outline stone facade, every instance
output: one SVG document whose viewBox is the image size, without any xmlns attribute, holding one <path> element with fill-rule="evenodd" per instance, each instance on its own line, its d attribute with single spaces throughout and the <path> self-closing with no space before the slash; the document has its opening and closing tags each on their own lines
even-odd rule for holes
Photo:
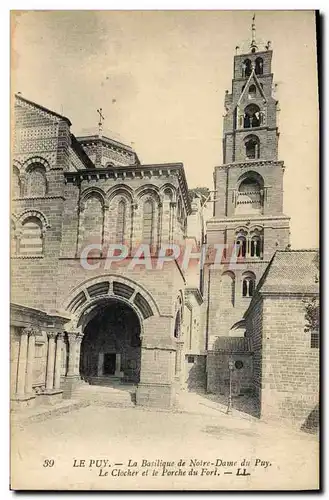
<svg viewBox="0 0 329 500">
<path fill-rule="evenodd" d="M 275 254 L 264 275 L 245 315 L 247 340 L 251 341 L 254 361 L 252 386 L 257 399 L 260 415 L 266 419 L 286 418 L 299 427 L 307 428 L 315 424 L 318 417 L 319 391 L 319 346 L 319 331 L 307 331 L 306 308 L 312 299 L 318 300 L 319 291 L 318 278 L 317 251 L 280 251 Z"/>
<path fill-rule="evenodd" d="M 256 397 L 259 416 L 263 418 L 287 418 L 301 427 L 316 415 L 319 384 L 319 343 L 314 332 L 305 332 L 305 308 L 308 302 L 318 297 L 318 286 L 314 279 L 317 270 L 315 252 L 289 252 L 289 219 L 283 212 L 283 162 L 278 159 L 277 102 L 273 96 L 272 50 L 260 51 L 252 44 L 249 53 L 234 56 L 232 90 L 226 93 L 223 138 L 223 164 L 214 169 L 215 194 L 213 216 L 206 217 L 208 208 L 201 196 L 189 196 L 183 165 L 179 163 L 143 165 L 131 147 L 103 135 L 102 129 L 88 136 L 76 137 L 70 132 L 71 120 L 20 96 L 15 97 L 15 129 L 13 149 L 11 247 L 12 298 L 11 333 L 11 393 L 13 406 L 29 406 L 37 402 L 48 403 L 73 396 L 81 379 L 97 385 L 98 379 L 107 376 L 137 385 L 136 401 L 138 405 L 172 408 L 181 390 L 206 391 L 228 396 L 230 381 L 234 396 Z M 158 264 L 161 251 L 167 244 L 190 249 L 197 255 L 206 242 L 209 250 L 203 267 L 195 257 L 186 269 L 180 257 Z M 213 245 L 222 246 L 219 262 L 214 265 Z"/>
<path fill-rule="evenodd" d="M 253 293 L 271 258 L 278 249 L 286 248 L 289 243 L 289 218 L 283 214 L 283 162 L 278 160 L 278 132 L 276 122 L 277 103 L 272 94 L 273 75 L 271 71 L 272 50 L 260 51 L 252 46 L 249 53 L 235 55 L 234 60 L 234 68 L 231 93 L 226 92 L 224 104 L 225 108 L 223 135 L 223 165 L 215 167 L 214 178 L 215 195 L 214 208 L 214 217 L 207 222 L 207 244 L 212 245 L 221 245 L 225 248 L 220 264 L 213 265 L 213 261 L 209 259 L 205 272 L 207 276 L 205 295 L 208 301 L 208 326 L 207 333 L 208 349 L 212 355 L 208 356 L 207 375 L 207 389 L 212 392 L 223 392 L 225 384 L 222 365 L 222 356 L 217 353 L 222 350 L 222 338 L 227 337 L 231 338 L 245 336 L 246 327 L 243 316 L 250 303 Z M 250 367 L 244 377 L 246 381 L 244 389 L 251 389 Z M 250 345 L 245 343 L 246 355 L 250 355 Z"/>
<path fill-rule="evenodd" d="M 13 183 L 12 256 L 12 295 L 15 303 L 50 313 L 61 311 L 68 319 L 65 328 L 66 334 L 62 349 L 65 365 L 61 379 L 61 386 L 65 397 L 70 397 L 81 374 L 80 349 L 86 326 L 102 303 L 122 302 L 132 309 L 140 322 L 139 382 L 137 392 L 137 403 L 167 407 L 173 404 L 184 373 L 184 308 L 186 279 L 178 259 L 167 262 L 157 271 L 157 251 L 166 244 L 182 245 L 187 235 L 187 219 L 191 212 L 183 164 L 141 165 L 135 152 L 129 147 L 104 137 L 76 138 L 70 133 L 70 120 L 17 95 L 15 105 L 15 130 Z M 127 247 L 127 257 L 118 263 L 106 259 L 111 245 L 120 243 Z M 140 245 L 150 243 L 150 258 L 135 265 L 133 259 Z M 54 342 L 44 335 L 45 346 L 42 358 L 45 365 L 48 355 L 47 341 L 52 357 L 54 353 Z M 85 267 L 81 259 L 84 251 L 88 257 Z M 97 150 L 97 160 L 92 151 L 94 146 Z M 37 377 L 32 384 L 36 391 Z M 47 378 L 55 378 L 52 372 Z"/>
</svg>

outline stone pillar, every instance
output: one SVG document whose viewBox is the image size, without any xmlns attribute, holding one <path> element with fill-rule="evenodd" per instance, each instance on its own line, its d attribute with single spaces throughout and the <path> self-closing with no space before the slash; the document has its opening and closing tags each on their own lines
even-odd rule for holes
<svg viewBox="0 0 329 500">
<path fill-rule="evenodd" d="M 120 353 L 116 353 L 116 360 L 115 375 L 116 377 L 120 377 L 121 375 L 121 355 Z"/>
<path fill-rule="evenodd" d="M 80 354 L 80 347 L 82 336 L 75 332 L 68 332 L 67 335 L 68 336 L 69 348 L 68 371 L 65 379 L 63 391 L 63 397 L 66 399 L 71 398 L 74 391 L 76 387 L 79 376 L 79 372 L 78 357 Z"/>
<path fill-rule="evenodd" d="M 46 385 L 46 391 L 52 390 L 54 387 L 54 376 L 55 354 L 55 342 L 56 332 L 47 332 L 48 338 L 48 349 L 47 362 Z"/>
<path fill-rule="evenodd" d="M 25 392 L 27 395 L 32 394 L 33 374 L 33 367 L 35 352 L 35 337 L 37 333 L 38 332 L 34 329 L 30 329 L 28 333 L 28 339 L 27 362 L 26 370 L 25 385 Z"/>
<path fill-rule="evenodd" d="M 61 374 L 62 364 L 62 356 L 63 340 L 64 336 L 63 333 L 58 333 L 56 341 L 56 348 L 55 367 L 54 388 L 56 389 L 60 389 Z"/>
<path fill-rule="evenodd" d="M 81 344 L 83 337 L 83 335 L 82 334 L 78 334 L 76 337 L 75 356 L 74 371 L 74 375 L 79 376 L 80 374 L 80 369 L 79 371 L 80 363 L 80 352 Z"/>
<path fill-rule="evenodd" d="M 103 375 L 103 371 L 104 357 L 104 353 L 99 353 L 98 358 L 98 363 L 97 376 L 99 376 L 99 377 Z"/>
<path fill-rule="evenodd" d="M 17 380 L 16 393 L 18 397 L 24 396 L 25 392 L 25 380 L 26 372 L 27 358 L 28 338 L 28 334 L 30 330 L 29 328 L 25 328 L 21 331 L 20 342 L 19 354 L 18 363 Z"/>
<path fill-rule="evenodd" d="M 74 376 L 75 374 L 76 351 L 76 346 L 77 334 L 72 332 L 70 332 L 66 335 L 68 335 L 69 347 L 69 352 L 68 369 L 67 376 Z"/>
</svg>

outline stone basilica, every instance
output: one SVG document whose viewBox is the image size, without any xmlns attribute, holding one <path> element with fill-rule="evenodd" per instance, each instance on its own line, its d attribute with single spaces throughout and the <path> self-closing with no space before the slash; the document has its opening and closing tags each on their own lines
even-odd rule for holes
<svg viewBox="0 0 329 500">
<path fill-rule="evenodd" d="M 183 165 L 179 163 L 142 165 L 137 154 L 131 147 L 103 134 L 101 117 L 99 131 L 92 136 L 76 137 L 70 132 L 71 120 L 19 95 L 14 96 L 15 130 L 12 157 L 11 283 L 12 291 L 10 340 L 11 344 L 11 396 L 13 409 L 76 397 L 85 385 L 92 386 L 96 398 L 99 386 L 125 384 L 132 388 L 134 405 L 174 408 L 181 391 L 203 391 L 227 397 L 231 371 L 233 398 L 246 397 L 252 399 L 260 418 L 286 418 L 301 426 L 317 408 L 319 384 L 319 339 L 317 330 L 305 328 L 305 308 L 309 302 L 318 298 L 318 256 L 315 250 L 291 250 L 289 243 L 289 218 L 283 212 L 283 186 L 284 164 L 278 157 L 277 102 L 273 96 L 272 51 L 270 44 L 263 48 L 256 47 L 253 25 L 251 43 L 247 52 L 234 55 L 232 88 L 226 92 L 223 134 L 223 164 L 214 168 L 214 183 L 213 214 L 205 223 L 205 200 L 201 195 L 189 193 Z M 209 252 L 203 266 L 183 266 L 181 259 L 171 259 L 158 266 L 159 249 L 174 244 L 184 249 L 188 243 L 200 251 L 200 245 L 221 245 L 224 249 L 220 264 L 214 265 Z M 108 250 L 118 243 L 126 249 L 125 258 L 107 262 Z M 150 248 L 149 259 L 133 264 L 133 256 L 142 242 Z M 81 257 L 87 248 L 91 249 L 83 266 Z"/>
</svg>

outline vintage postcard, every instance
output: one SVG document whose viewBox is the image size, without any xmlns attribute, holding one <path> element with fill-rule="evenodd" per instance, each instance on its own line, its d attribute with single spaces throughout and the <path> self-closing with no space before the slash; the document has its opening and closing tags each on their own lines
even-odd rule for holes
<svg viewBox="0 0 329 500">
<path fill-rule="evenodd" d="M 319 490 L 319 184 L 319 108 L 318 101 L 317 12 L 311 11 L 39 11 L 11 11 L 12 140 L 11 145 L 11 310 L 10 319 L 11 392 L 11 489 L 18 490 Z"/>
</svg>

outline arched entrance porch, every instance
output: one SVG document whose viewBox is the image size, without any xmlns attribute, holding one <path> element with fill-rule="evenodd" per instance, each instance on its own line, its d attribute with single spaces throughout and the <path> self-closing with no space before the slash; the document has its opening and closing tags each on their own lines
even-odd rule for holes
<svg viewBox="0 0 329 500">
<path fill-rule="evenodd" d="M 90 310 L 83 315 L 80 321 L 83 333 L 83 339 L 81 344 L 79 369 L 81 378 L 92 384 L 109 385 L 116 382 L 138 383 L 140 378 L 141 358 L 141 328 L 140 321 L 136 313 L 130 305 L 113 297 L 99 302 Z"/>
</svg>

